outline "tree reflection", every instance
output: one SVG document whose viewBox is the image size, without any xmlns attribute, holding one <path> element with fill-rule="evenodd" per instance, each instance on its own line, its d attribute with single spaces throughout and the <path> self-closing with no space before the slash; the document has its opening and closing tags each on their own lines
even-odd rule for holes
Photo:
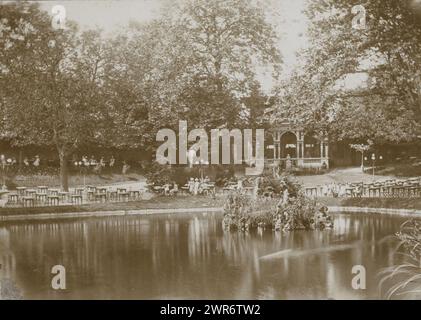
<svg viewBox="0 0 421 320">
<path fill-rule="evenodd" d="M 291 298 L 355 298 L 376 297 L 378 291 L 369 289 L 364 294 L 351 289 L 352 265 L 362 264 L 367 268 L 368 288 L 377 288 L 373 273 L 380 268 L 389 264 L 391 247 L 388 242 L 379 242 L 383 237 L 398 230 L 402 219 L 375 215 L 344 214 L 335 216 L 335 226 L 333 230 L 277 233 L 267 229 L 249 233 L 227 232 L 222 230 L 220 214 L 209 214 L 191 215 L 176 214 L 161 215 L 112 217 L 108 218 L 27 223 L 6 223 L 0 229 L 1 258 L 7 269 L 8 275 L 24 287 L 26 298 L 64 298 L 50 288 L 52 265 L 62 264 L 67 270 L 68 291 L 65 298 L 215 298 L 241 298 L 245 299 L 266 298 L 282 299 Z M 276 259 L 263 259 L 261 257 L 281 253 Z"/>
</svg>

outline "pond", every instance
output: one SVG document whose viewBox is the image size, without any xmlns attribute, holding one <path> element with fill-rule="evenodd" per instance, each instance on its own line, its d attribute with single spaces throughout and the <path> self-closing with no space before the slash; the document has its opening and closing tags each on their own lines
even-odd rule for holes
<svg viewBox="0 0 421 320">
<path fill-rule="evenodd" d="M 134 216 L 0 224 L 0 277 L 13 280 L 26 299 L 257 299 L 352 299 L 379 298 L 377 272 L 397 261 L 393 253 L 395 244 L 385 238 L 397 232 L 406 218 L 380 215 L 352 214 L 333 215 L 335 226 L 333 230 L 315 231 L 297 231 L 289 233 L 276 233 L 269 231 L 244 234 L 235 232 L 227 233 L 222 230 L 220 213 Z M 363 265 L 366 269 L 367 281 L 366 290 L 354 290 L 351 285 L 353 265 Z M 54 290 L 50 284 L 54 275 L 50 272 L 54 265 L 64 265 L 66 272 L 66 290 Z"/>
</svg>

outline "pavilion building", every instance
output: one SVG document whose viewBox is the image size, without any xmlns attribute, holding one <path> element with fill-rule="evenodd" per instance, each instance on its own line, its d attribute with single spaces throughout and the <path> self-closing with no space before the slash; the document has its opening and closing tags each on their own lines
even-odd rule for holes
<svg viewBox="0 0 421 320">
<path fill-rule="evenodd" d="M 329 168 L 329 142 L 327 136 L 318 137 L 313 135 L 306 134 L 303 128 L 286 121 L 282 121 L 274 125 L 269 131 L 266 143 L 265 160 L 268 164 L 277 163 L 284 167 L 287 159 L 291 160 L 293 166 L 299 168 L 312 168 L 316 169 Z"/>
</svg>

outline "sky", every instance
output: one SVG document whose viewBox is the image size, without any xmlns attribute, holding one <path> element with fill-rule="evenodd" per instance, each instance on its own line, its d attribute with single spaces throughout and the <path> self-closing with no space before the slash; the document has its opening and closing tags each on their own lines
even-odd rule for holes
<svg viewBox="0 0 421 320">
<path fill-rule="evenodd" d="M 66 18 L 77 22 L 83 28 L 101 27 L 106 33 L 115 31 L 132 21 L 147 22 L 158 16 L 161 8 L 166 2 L 172 0 L 101 0 L 68 0 L 66 1 L 39 1 L 41 8 L 47 11 L 51 14 L 52 8 L 57 5 L 63 5 L 66 11 Z M 284 64 L 283 72 L 284 76 L 290 73 L 297 62 L 296 55 L 296 51 L 305 46 L 307 42 L 305 35 L 307 20 L 305 16 L 302 12 L 305 6 L 305 0 L 265 0 L 271 9 L 268 20 L 272 22 L 280 36 L 279 48 L 283 56 Z M 269 91 L 274 85 L 263 70 L 259 72 L 258 77 L 265 91 Z"/>
</svg>

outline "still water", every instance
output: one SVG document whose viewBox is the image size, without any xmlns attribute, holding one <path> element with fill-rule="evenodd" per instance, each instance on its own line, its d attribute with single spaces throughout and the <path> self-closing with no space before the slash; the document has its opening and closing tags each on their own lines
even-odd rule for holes
<svg viewBox="0 0 421 320">
<path fill-rule="evenodd" d="M 381 269 L 397 262 L 394 252 L 395 243 L 384 238 L 398 231 L 405 218 L 388 216 L 357 214 L 346 214 L 334 215 L 335 226 L 333 230 L 317 231 L 300 231 L 276 234 L 271 231 L 247 234 L 223 232 L 221 225 L 221 214 L 133 216 L 25 223 L 0 223 L 0 277 L 13 280 L 27 299 L 261 299 L 379 299 L 377 274 Z M 55 265 L 63 265 L 66 269 L 66 290 L 56 291 L 51 288 L 51 268 Z M 367 290 L 352 290 L 353 265 L 365 265 L 367 275 Z"/>
</svg>

